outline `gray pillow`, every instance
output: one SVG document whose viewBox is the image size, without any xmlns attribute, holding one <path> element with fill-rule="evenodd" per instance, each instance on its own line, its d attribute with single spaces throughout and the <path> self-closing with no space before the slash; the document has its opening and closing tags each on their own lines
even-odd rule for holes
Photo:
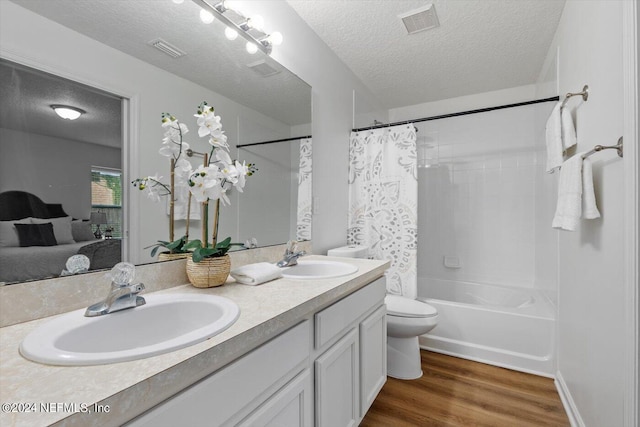
<svg viewBox="0 0 640 427">
<path fill-rule="evenodd" d="M 87 221 L 76 220 L 71 222 L 71 228 L 73 239 L 77 242 L 88 241 L 95 240 L 95 237 L 91 229 L 91 224 Z"/>
<path fill-rule="evenodd" d="M 24 224 L 31 224 L 32 217 L 28 217 L 23 219 L 18 220 L 4 221 L 0 221 L 0 247 L 19 247 L 20 245 L 17 231 L 14 225 L 15 223 Z"/>
<path fill-rule="evenodd" d="M 55 237 L 56 240 L 59 245 L 73 243 L 75 243 L 74 239 L 72 235 L 71 224 L 72 218 L 68 216 L 67 217 L 53 218 L 44 219 L 38 218 L 32 218 L 32 223 L 37 224 L 52 223 Z"/>
</svg>

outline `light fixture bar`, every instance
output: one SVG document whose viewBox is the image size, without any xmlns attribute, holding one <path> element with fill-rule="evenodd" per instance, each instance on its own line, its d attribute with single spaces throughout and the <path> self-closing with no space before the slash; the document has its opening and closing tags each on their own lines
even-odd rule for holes
<svg viewBox="0 0 640 427">
<path fill-rule="evenodd" d="M 252 30 L 262 32 L 246 25 L 246 21 L 239 24 L 228 18 L 224 13 L 227 9 L 218 1 L 215 6 L 209 3 L 208 0 L 191 0 L 205 10 L 210 12 L 223 23 L 229 27 L 236 30 L 239 34 L 249 42 L 254 43 L 258 49 L 268 55 L 272 52 L 272 46 L 270 42 L 266 40 L 267 33 L 262 33 L 264 36 L 255 37 L 247 31 Z"/>
</svg>

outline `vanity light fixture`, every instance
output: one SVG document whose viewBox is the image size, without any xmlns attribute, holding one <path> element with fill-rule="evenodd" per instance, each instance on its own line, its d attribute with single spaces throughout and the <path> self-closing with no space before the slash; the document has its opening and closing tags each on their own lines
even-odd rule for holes
<svg viewBox="0 0 640 427">
<path fill-rule="evenodd" d="M 68 120 L 75 120 L 81 116 L 81 115 L 86 113 L 86 111 L 72 106 L 60 105 L 55 104 L 49 106 L 54 110 L 57 115 L 63 119 Z"/>
<path fill-rule="evenodd" d="M 225 30 L 225 35 L 229 40 L 233 40 L 240 34 L 247 42 L 246 48 L 248 52 L 252 54 L 260 50 L 268 55 L 271 53 L 273 45 L 278 45 L 282 43 L 283 38 L 281 33 L 277 32 L 270 34 L 265 33 L 262 29 L 264 24 L 264 19 L 259 15 L 254 15 L 248 18 L 242 12 L 230 6 L 235 6 L 235 2 L 227 0 L 219 1 L 213 4 L 212 0 L 191 0 L 201 7 L 201 18 L 205 12 L 212 16 L 214 16 L 227 26 Z M 230 15 L 225 12 L 232 12 Z"/>
</svg>

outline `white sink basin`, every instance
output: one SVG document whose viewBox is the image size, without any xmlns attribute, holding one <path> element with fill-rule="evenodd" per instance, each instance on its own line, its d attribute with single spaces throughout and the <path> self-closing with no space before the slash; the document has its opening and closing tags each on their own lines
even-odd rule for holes
<svg viewBox="0 0 640 427">
<path fill-rule="evenodd" d="M 238 306 L 229 299 L 213 295 L 174 293 L 175 294 L 144 295 L 146 305 L 96 317 L 84 317 L 85 308 L 61 316 L 40 326 L 29 334 L 20 344 L 20 352 L 25 358 L 41 363 L 57 365 L 95 365 L 127 361 L 149 357 L 189 346 L 207 339 L 225 330 L 237 320 L 240 311 Z"/>
<path fill-rule="evenodd" d="M 358 267 L 348 263 L 323 260 L 299 260 L 297 265 L 285 268 L 283 272 L 283 277 L 293 279 L 323 279 L 339 277 L 349 275 L 358 272 Z"/>
</svg>

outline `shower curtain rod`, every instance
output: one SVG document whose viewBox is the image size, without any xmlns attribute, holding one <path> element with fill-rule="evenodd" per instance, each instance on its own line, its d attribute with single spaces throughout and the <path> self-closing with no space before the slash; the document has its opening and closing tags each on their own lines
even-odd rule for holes
<svg viewBox="0 0 640 427">
<path fill-rule="evenodd" d="M 434 120 L 460 116 L 466 115 L 486 112 L 508 108 L 523 106 L 553 101 L 559 101 L 559 96 L 530 101 L 518 103 L 504 105 L 479 109 L 441 115 L 422 118 L 397 122 L 386 124 L 353 129 L 352 130 L 353 132 L 357 132 L 374 129 L 393 126 Z"/>
<path fill-rule="evenodd" d="M 236 148 L 241 148 L 251 146 L 253 146 L 269 144 L 281 142 L 291 141 L 303 139 L 308 139 L 312 137 L 313 136 L 309 135 L 307 136 L 303 136 L 287 138 L 283 139 L 273 140 L 261 142 L 251 143 L 236 145 Z"/>
</svg>

